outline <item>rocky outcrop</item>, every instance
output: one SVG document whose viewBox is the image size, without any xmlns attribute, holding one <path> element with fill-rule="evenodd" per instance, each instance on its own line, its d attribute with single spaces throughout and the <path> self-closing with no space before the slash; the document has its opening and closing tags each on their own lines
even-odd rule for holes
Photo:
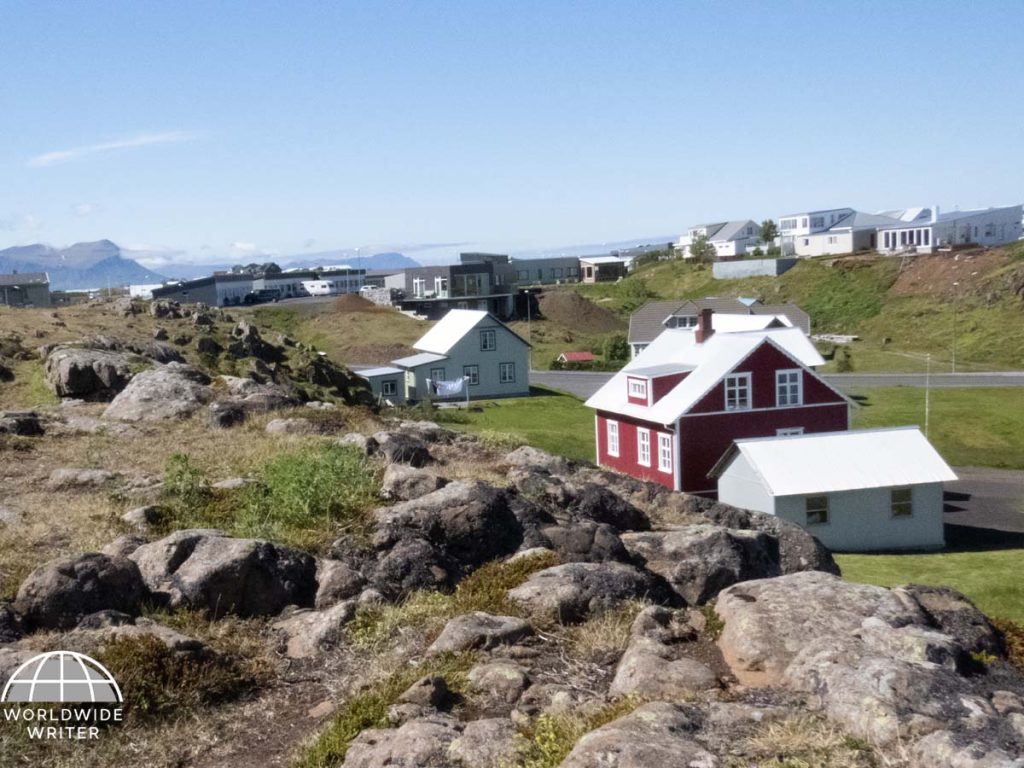
<svg viewBox="0 0 1024 768">
<path fill-rule="evenodd" d="M 632 556 L 649 570 L 663 577 L 677 594 L 691 605 L 702 604 L 715 597 L 722 589 L 742 581 L 779 575 L 780 570 L 775 543 L 768 535 L 756 531 L 728 529 L 710 525 L 674 526 L 670 530 L 623 534 L 622 542 Z"/>
<path fill-rule="evenodd" d="M 594 611 L 610 608 L 626 600 L 643 598 L 660 603 L 668 598 L 667 591 L 661 582 L 650 574 L 631 565 L 610 562 L 606 563 L 570 563 L 549 568 L 535 573 L 522 585 L 509 591 L 509 598 L 522 605 L 536 618 L 564 622 L 580 621 Z"/>
<path fill-rule="evenodd" d="M 113 400 L 103 413 L 103 418 L 124 421 L 153 421 L 185 417 L 193 413 L 211 400 L 213 396 L 209 377 L 197 370 L 181 363 L 172 363 L 139 373 Z"/>
<path fill-rule="evenodd" d="M 532 634 L 533 630 L 529 623 L 515 617 L 507 616 L 497 616 L 482 612 L 476 612 L 455 617 L 449 621 L 442 632 L 427 651 L 431 654 L 472 650 L 488 650 L 501 645 L 514 643 Z"/>
<path fill-rule="evenodd" d="M 131 555 L 154 597 L 173 607 L 186 607 L 203 610 L 215 615 L 233 613 L 243 616 L 275 615 L 288 605 L 313 606 L 316 590 L 316 563 L 310 556 L 265 541 L 229 538 L 217 531 L 193 529 L 176 532 L 155 542 L 138 547 Z"/>
<path fill-rule="evenodd" d="M 375 434 L 370 438 L 374 441 L 375 449 L 375 454 L 380 456 L 389 463 L 405 464 L 415 468 L 421 468 L 434 461 L 425 441 L 416 435 L 411 433 L 381 431 Z"/>
<path fill-rule="evenodd" d="M 31 411 L 9 411 L 0 413 L 0 434 L 7 434 L 28 437 L 36 437 L 44 435 L 44 429 L 39 414 Z"/>
<path fill-rule="evenodd" d="M 344 639 L 344 628 L 356 615 L 356 602 L 350 599 L 323 610 L 299 610 L 274 624 L 272 628 L 281 634 L 286 656 L 297 659 L 312 657 L 339 644 Z"/>
<path fill-rule="evenodd" d="M 50 561 L 29 574 L 21 584 L 14 606 L 26 625 L 36 628 L 61 629 L 75 626 L 84 616 L 106 609 L 112 609 L 135 615 L 148 592 L 138 568 L 130 559 L 99 554 L 86 554 L 81 556 Z"/>
<path fill-rule="evenodd" d="M 449 748 L 461 734 L 462 727 L 454 718 L 443 715 L 411 720 L 395 729 L 368 729 L 361 732 L 349 745 L 343 768 L 453 768 L 458 765 L 449 757 Z"/>
<path fill-rule="evenodd" d="M 383 475 L 381 489 L 382 494 L 385 498 L 399 500 L 410 500 L 419 498 L 445 486 L 448 481 L 440 476 L 402 464 L 389 464 Z"/>
<path fill-rule="evenodd" d="M 132 354 L 80 347 L 58 346 L 47 353 L 44 366 L 45 381 L 58 397 L 102 401 L 108 401 L 125 388 L 133 376 L 133 372 L 143 361 Z"/>
</svg>

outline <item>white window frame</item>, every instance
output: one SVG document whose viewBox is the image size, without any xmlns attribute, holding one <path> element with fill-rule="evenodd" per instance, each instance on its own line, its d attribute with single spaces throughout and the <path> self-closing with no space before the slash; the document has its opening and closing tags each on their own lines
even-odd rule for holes
<svg viewBox="0 0 1024 768">
<path fill-rule="evenodd" d="M 673 469 L 672 452 L 672 435 L 668 433 L 664 433 L 658 432 L 658 470 L 664 473 L 672 473 Z"/>
<path fill-rule="evenodd" d="M 629 397 L 640 398 L 647 401 L 648 397 L 648 382 L 644 379 L 629 377 L 627 380 L 627 389 Z"/>
<path fill-rule="evenodd" d="M 776 407 L 791 407 L 803 405 L 803 378 L 801 369 L 781 369 L 776 371 Z M 795 384 L 795 400 L 790 400 L 793 393 L 792 388 Z M 795 381 L 789 381 L 790 377 L 795 377 Z"/>
<path fill-rule="evenodd" d="M 381 382 L 381 396 L 397 396 L 398 392 L 398 384 L 397 379 L 383 379 Z"/>
<path fill-rule="evenodd" d="M 445 380 L 446 376 L 445 368 L 442 367 L 438 368 L 431 368 L 429 378 L 433 381 L 441 381 Z"/>
<path fill-rule="evenodd" d="M 479 385 L 479 365 L 467 365 L 463 367 L 463 375 L 467 380 L 467 384 L 470 386 L 475 386 Z"/>
<path fill-rule="evenodd" d="M 647 428 L 637 427 L 637 461 L 640 466 L 651 467 L 651 451 L 650 430 Z"/>
<path fill-rule="evenodd" d="M 494 329 L 485 329 L 480 331 L 480 351 L 496 351 L 496 333 Z M 484 340 L 490 340 L 488 342 Z"/>
<path fill-rule="evenodd" d="M 731 374 L 725 377 L 724 385 L 725 393 L 724 403 L 726 411 L 740 411 L 752 409 L 752 376 L 750 372 Z M 734 398 L 736 402 L 730 406 L 730 393 L 733 392 L 737 393 L 742 390 L 745 390 L 746 396 L 745 404 L 741 405 L 738 402 L 738 396 Z"/>
<path fill-rule="evenodd" d="M 516 379 L 515 374 L 515 362 L 503 362 L 499 364 L 499 382 L 503 384 L 515 383 Z M 510 375 L 506 375 L 506 371 L 510 371 Z"/>
<path fill-rule="evenodd" d="M 914 506 L 913 501 L 913 489 L 909 487 L 890 488 L 890 510 L 892 518 L 906 518 L 913 517 Z M 909 498 L 896 500 L 896 493 L 906 493 Z"/>
<path fill-rule="evenodd" d="M 776 436 L 782 437 L 789 436 L 804 435 L 804 427 L 793 427 L 791 428 L 781 428 L 776 430 Z"/>
<path fill-rule="evenodd" d="M 619 421 L 609 420 L 606 423 L 606 430 L 607 452 L 609 456 L 618 458 L 620 455 L 619 430 Z"/>
<path fill-rule="evenodd" d="M 827 495 L 814 495 L 805 498 L 805 518 L 807 526 L 829 525 L 829 499 Z M 811 521 L 811 514 L 824 514 L 823 519 Z M 817 504 L 820 500 L 824 500 L 824 505 Z M 816 502 L 812 510 L 812 501 Z"/>
</svg>

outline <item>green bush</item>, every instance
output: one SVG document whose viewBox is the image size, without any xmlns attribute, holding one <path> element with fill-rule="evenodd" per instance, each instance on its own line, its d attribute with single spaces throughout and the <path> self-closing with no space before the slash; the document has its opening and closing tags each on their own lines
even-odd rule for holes
<svg viewBox="0 0 1024 768">
<path fill-rule="evenodd" d="M 200 469 L 193 464 L 189 456 L 184 453 L 176 452 L 169 457 L 165 468 L 164 493 L 172 497 L 181 504 L 190 507 L 205 505 L 210 495 L 208 486 L 204 475 Z"/>
<path fill-rule="evenodd" d="M 603 351 L 603 355 L 607 361 L 620 360 L 626 360 L 629 356 L 629 346 L 627 338 L 625 334 L 615 334 L 608 337 L 605 341 Z"/>
</svg>

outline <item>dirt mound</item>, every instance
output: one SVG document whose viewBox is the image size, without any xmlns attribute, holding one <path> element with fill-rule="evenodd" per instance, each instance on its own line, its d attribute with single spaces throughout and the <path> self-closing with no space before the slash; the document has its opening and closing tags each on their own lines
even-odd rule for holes
<svg viewBox="0 0 1024 768">
<path fill-rule="evenodd" d="M 573 291 L 551 291 L 540 294 L 538 298 L 540 311 L 545 318 L 555 323 L 575 328 L 583 332 L 600 333 L 607 333 L 626 330 L 627 324 L 610 311 L 597 305 Z"/>
<path fill-rule="evenodd" d="M 901 296 L 926 295 L 936 297 L 947 297 L 971 295 L 983 290 L 988 276 L 1007 262 L 1008 254 L 1000 249 L 984 250 L 980 248 L 956 252 L 914 256 L 907 264 L 889 291 L 892 295 Z"/>
<path fill-rule="evenodd" d="M 333 310 L 337 312 L 367 312 L 379 309 L 378 305 L 359 295 L 355 294 L 345 294 L 337 298 L 333 303 Z"/>
</svg>

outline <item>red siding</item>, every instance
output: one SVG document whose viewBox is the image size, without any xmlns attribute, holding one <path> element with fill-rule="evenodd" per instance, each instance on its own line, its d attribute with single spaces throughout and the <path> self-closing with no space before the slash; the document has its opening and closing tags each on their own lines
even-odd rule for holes
<svg viewBox="0 0 1024 768">
<path fill-rule="evenodd" d="M 734 372 L 752 372 L 753 408 L 776 408 L 776 391 L 775 374 L 776 370 L 803 368 L 800 364 L 766 341 L 735 368 Z M 804 371 L 803 378 L 804 404 L 835 403 L 845 402 L 841 397 L 808 372 Z M 724 381 L 719 383 L 689 411 L 690 414 L 703 413 L 711 413 L 724 410 Z"/>
<path fill-rule="evenodd" d="M 650 385 L 649 380 L 643 377 L 627 376 L 627 399 L 629 403 L 646 406 L 649 405 Z M 634 396 L 629 389 L 630 385 L 633 381 L 638 382 L 642 382 L 647 396 L 643 397 Z"/>
<path fill-rule="evenodd" d="M 775 436 L 778 429 L 801 427 L 808 433 L 846 430 L 848 426 L 848 405 L 843 403 L 809 407 L 783 408 L 760 411 L 738 411 L 720 414 L 684 416 L 681 422 L 682 490 L 690 492 L 704 492 L 715 488 L 715 482 L 706 475 L 735 439 Z"/>
<path fill-rule="evenodd" d="M 656 403 L 688 375 L 687 371 L 678 373 L 657 377 L 652 380 L 653 394 L 652 405 Z"/>
<path fill-rule="evenodd" d="M 664 485 L 670 489 L 674 488 L 674 474 L 658 471 L 658 432 L 668 432 L 664 426 L 628 418 L 605 412 L 597 412 L 597 439 L 599 464 L 644 480 L 649 480 Z M 651 438 L 651 467 L 640 465 L 637 460 L 637 426 L 649 429 Z M 619 425 L 619 457 L 608 455 L 607 436 L 607 420 L 617 421 Z M 673 456 L 674 465 L 677 459 Z M 673 454 L 675 448 L 673 439 Z"/>
</svg>

